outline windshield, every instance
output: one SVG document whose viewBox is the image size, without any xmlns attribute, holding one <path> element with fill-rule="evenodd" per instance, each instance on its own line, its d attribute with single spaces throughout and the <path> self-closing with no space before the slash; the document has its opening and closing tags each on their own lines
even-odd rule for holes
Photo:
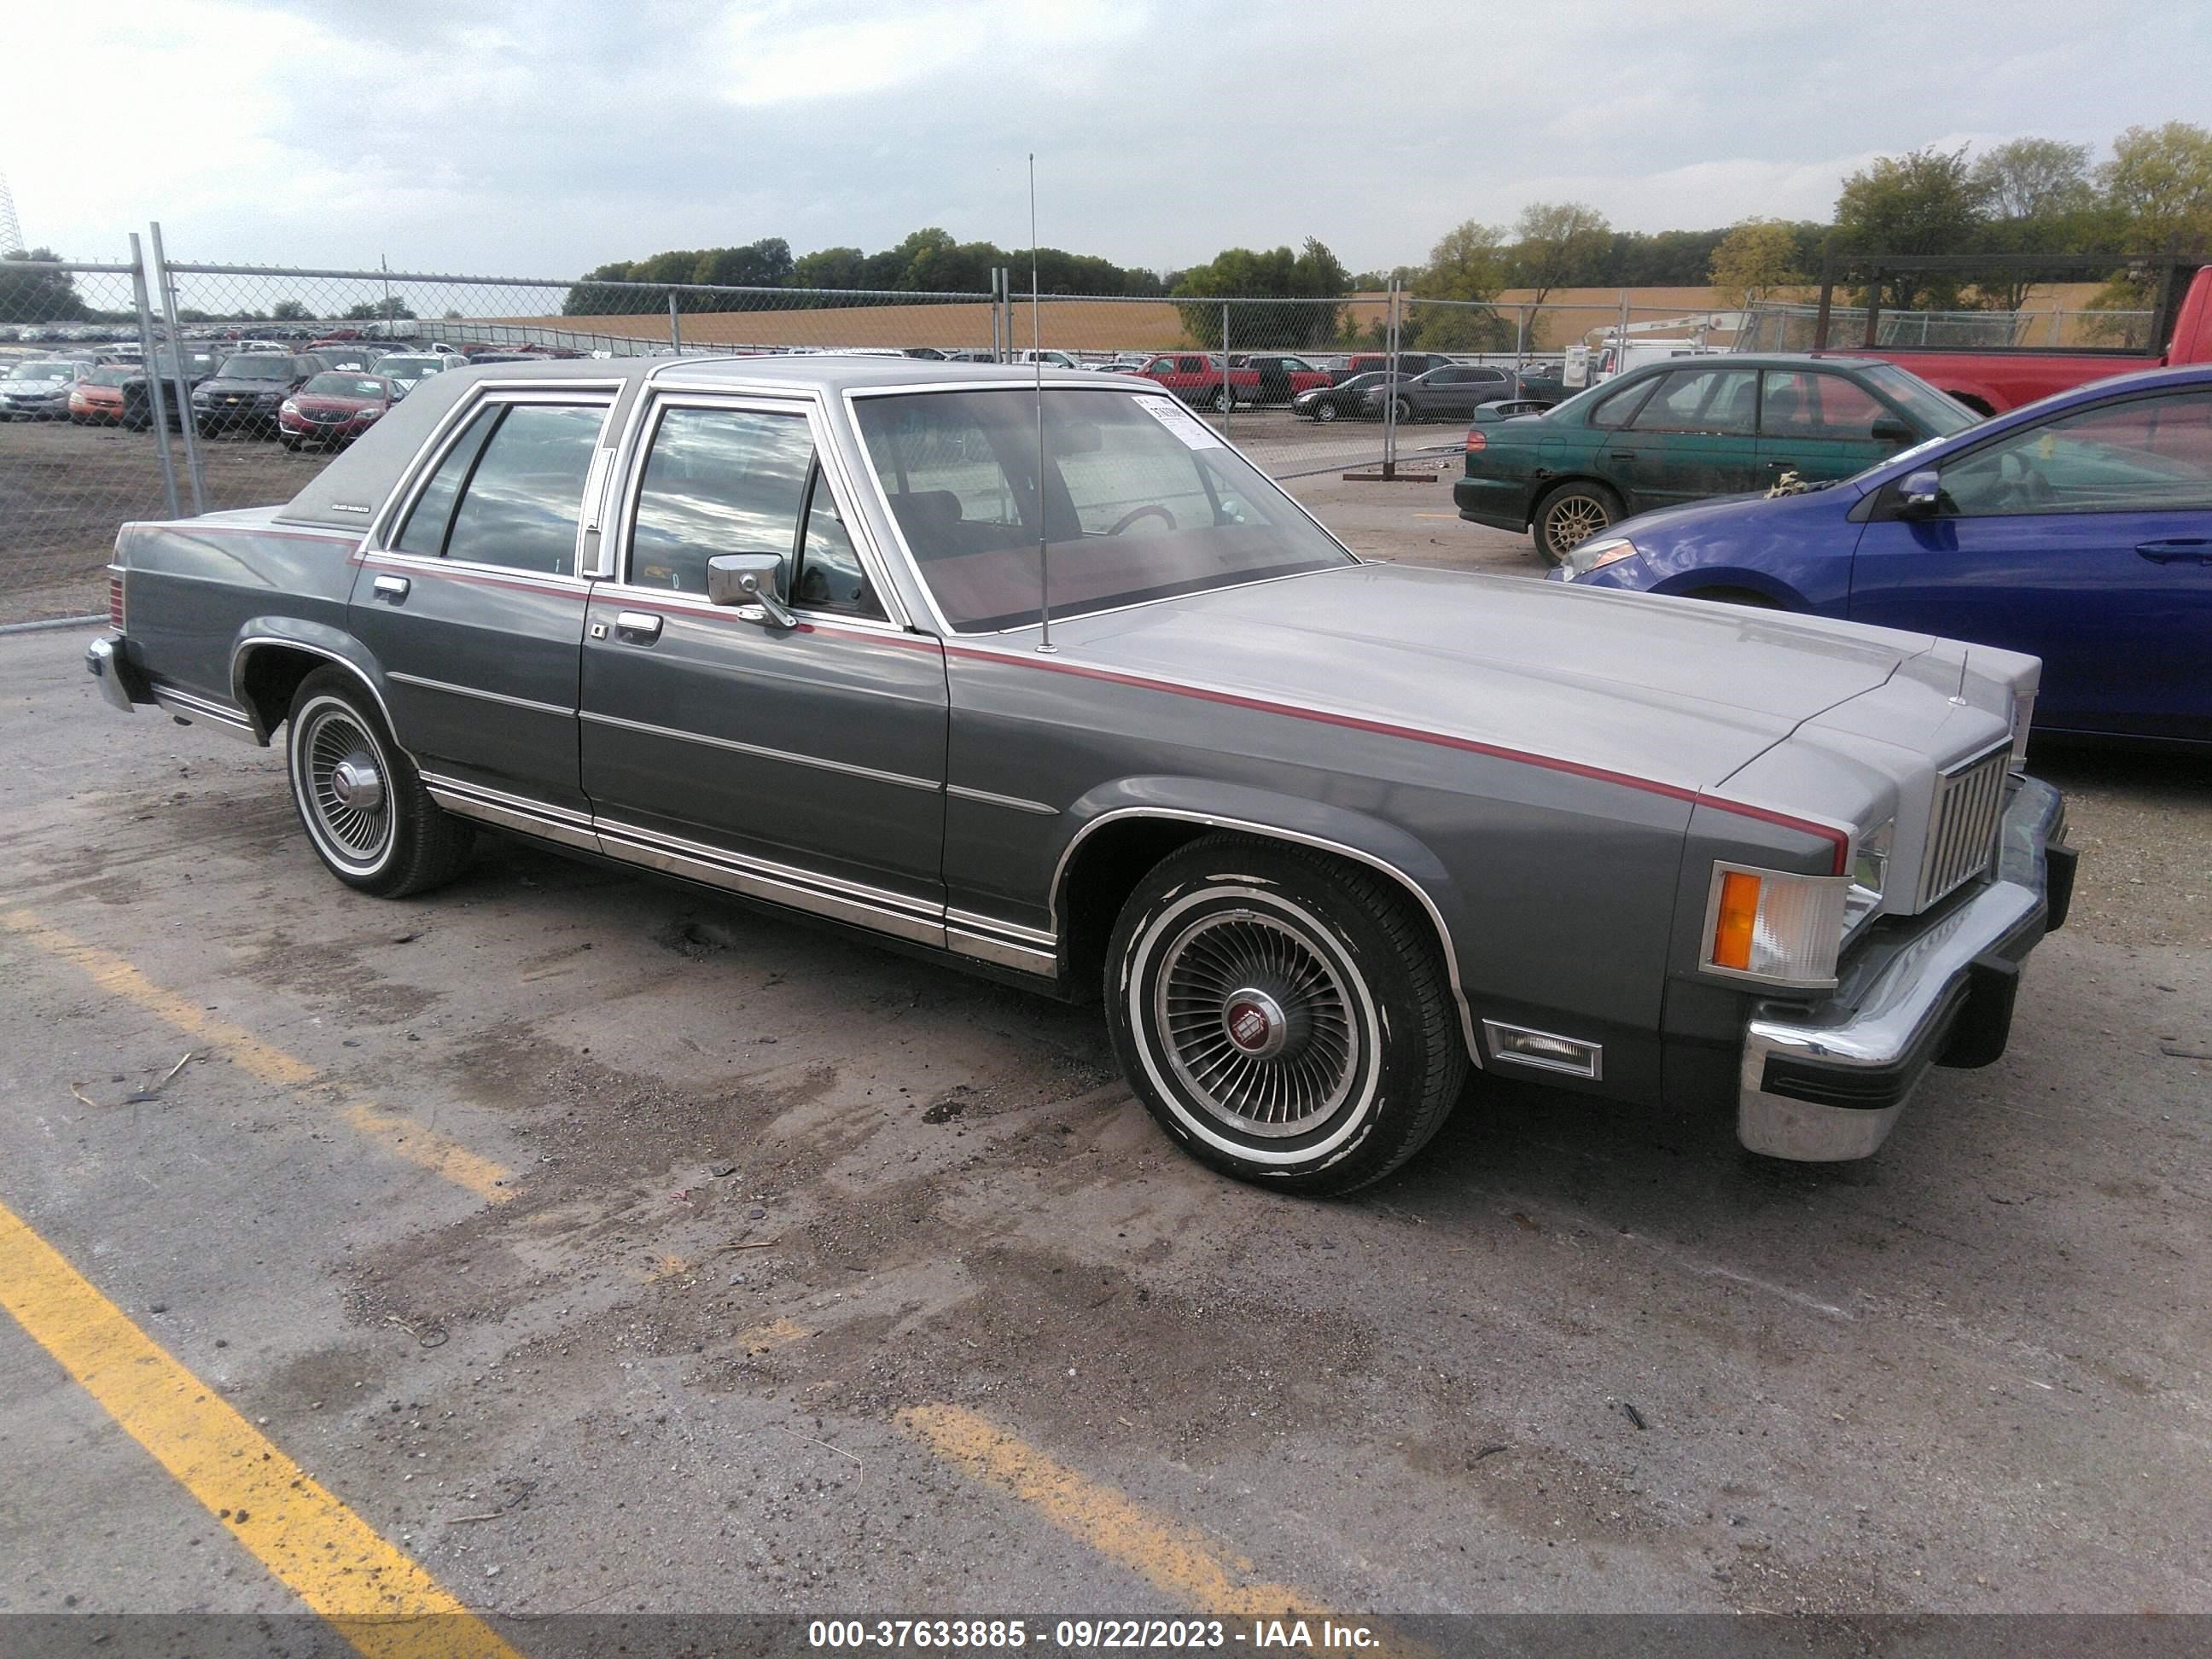
<svg viewBox="0 0 2212 1659">
<path fill-rule="evenodd" d="M 1893 365 L 1880 365 L 1864 371 L 1864 379 L 1938 436 L 1946 436 L 1977 423 L 1980 417 L 1948 396 L 1936 390 L 1917 376 Z"/>
<path fill-rule="evenodd" d="M 442 360 L 436 357 L 387 356 L 378 360 L 372 367 L 376 374 L 406 379 L 417 378 L 441 371 Z"/>
<path fill-rule="evenodd" d="M 1045 392 L 1043 513 L 1037 511 L 1037 398 L 1025 388 L 890 395 L 858 400 L 858 421 L 884 498 L 940 610 L 956 630 L 982 631 L 1029 623 L 1039 614 L 1039 536 L 1049 540 L 1052 612 L 1057 617 L 1356 563 L 1275 487 L 1170 396 L 1119 390 Z"/>
<path fill-rule="evenodd" d="M 240 380 L 261 379 L 276 380 L 289 380 L 292 377 L 292 360 L 286 356 L 256 353 L 234 355 L 224 362 L 221 372 L 223 378 Z"/>
<path fill-rule="evenodd" d="M 366 399 L 381 399 L 388 396 L 384 380 L 355 374 L 332 372 L 316 374 L 303 388 L 303 393 Z"/>
<path fill-rule="evenodd" d="M 89 378 L 92 383 L 105 386 L 120 386 L 143 378 L 143 370 L 134 365 L 118 365 L 96 368 Z"/>
<path fill-rule="evenodd" d="M 70 378 L 73 365 L 61 362 L 35 362 L 18 364 L 11 372 L 9 378 L 20 380 L 44 381 Z"/>
</svg>

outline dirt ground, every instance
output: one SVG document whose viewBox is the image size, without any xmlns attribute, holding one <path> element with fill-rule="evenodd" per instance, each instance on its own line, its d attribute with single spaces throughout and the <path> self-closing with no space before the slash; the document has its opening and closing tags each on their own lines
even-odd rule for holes
<svg viewBox="0 0 2212 1659">
<path fill-rule="evenodd" d="M 1229 1593 L 1377 1612 L 1783 1612 L 1805 1651 L 1881 1650 L 1867 1615 L 2006 1611 L 2212 1613 L 2205 1361 L 2212 1103 L 2212 769 L 2199 763 L 2037 751 L 2036 768 L 2068 789 L 2084 862 L 2075 921 L 2031 960 L 2009 1053 L 1987 1071 L 1936 1073 L 1877 1158 L 1826 1168 L 1752 1159 L 1726 1120 L 1601 1105 L 1486 1078 L 1411 1168 L 1352 1201 L 1304 1203 L 1218 1181 L 1171 1150 L 1116 1079 L 1098 1018 L 702 896 L 489 838 L 458 886 L 416 902 L 379 903 L 331 882 L 296 830 L 276 756 L 99 703 L 69 634 L 1 639 L 0 1199 L 250 1424 L 493 1624 L 520 1612 L 1182 1611 Z M 293 1593 L 9 1320 L 0 1328 L 0 1611 L 289 1612 Z M 1441 486 L 1311 479 L 1298 488 L 1362 551 L 1535 574 L 1526 541 L 1459 525 Z"/>
</svg>

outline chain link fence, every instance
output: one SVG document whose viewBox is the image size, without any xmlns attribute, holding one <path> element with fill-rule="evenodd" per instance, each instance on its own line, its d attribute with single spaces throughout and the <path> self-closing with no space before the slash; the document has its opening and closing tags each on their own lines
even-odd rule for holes
<svg viewBox="0 0 2212 1659">
<path fill-rule="evenodd" d="M 530 358 L 856 351 L 1144 374 L 1189 404 L 1261 466 L 1284 480 L 1353 469 L 1433 475 L 1455 465 L 1474 406 L 1499 400 L 1549 403 L 1656 353 L 1806 347 L 1802 306 L 1768 306 L 1746 313 L 1637 306 L 1626 290 L 1612 303 L 1550 303 L 1545 295 L 1474 302 L 1388 292 L 1332 298 L 1029 296 L 1002 268 L 979 293 L 826 290 L 261 267 L 165 259 L 158 226 L 143 251 L 133 235 L 127 262 L 0 262 L 0 625 L 96 612 L 117 527 L 125 521 L 277 503 L 297 493 L 331 451 L 283 415 L 283 398 L 315 372 L 382 375 L 400 386 L 458 364 Z M 2078 323 L 2052 313 L 1883 313 L 1884 343 L 1964 330 L 1976 343 L 2074 343 Z M 2100 330 L 2148 328 L 2148 314 L 2106 312 Z M 1862 327 L 1838 307 L 1830 320 L 1835 336 Z"/>
</svg>

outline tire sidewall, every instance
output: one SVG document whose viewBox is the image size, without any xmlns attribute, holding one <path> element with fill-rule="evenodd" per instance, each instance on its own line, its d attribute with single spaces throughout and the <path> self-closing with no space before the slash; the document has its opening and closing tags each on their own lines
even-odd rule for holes
<svg viewBox="0 0 2212 1659">
<path fill-rule="evenodd" d="M 380 717 L 357 697 L 317 676 L 304 682 L 289 714 L 286 743 L 288 775 L 296 812 L 319 858 L 337 878 L 365 892 L 377 893 L 395 885 L 410 860 L 410 845 L 415 830 L 404 805 L 411 797 L 412 774 L 400 770 L 408 764 L 386 732 Z M 307 741 L 319 716 L 342 711 L 368 738 L 384 781 L 392 826 L 380 857 L 367 865 L 332 843 L 309 801 Z"/>
<path fill-rule="evenodd" d="M 1396 1096 L 1420 1091 L 1428 1060 L 1422 1037 L 1394 1015 L 1413 994 L 1405 962 L 1376 925 L 1300 862 L 1257 847 L 1237 855 L 1219 872 L 1192 870 L 1147 882 L 1124 910 L 1109 951 L 1105 991 L 1111 1036 L 1125 1075 L 1158 1124 L 1193 1156 L 1228 1174 L 1273 1185 L 1357 1186 L 1359 1167 L 1391 1162 L 1398 1138 L 1378 1135 Z M 1252 910 L 1297 933 L 1329 963 L 1342 981 L 1355 1026 L 1354 1083 L 1346 1100 L 1316 1127 L 1297 1136 L 1271 1138 L 1243 1133 L 1206 1110 L 1176 1075 L 1158 1026 L 1156 995 L 1166 947 L 1189 922 L 1212 911 Z"/>
</svg>

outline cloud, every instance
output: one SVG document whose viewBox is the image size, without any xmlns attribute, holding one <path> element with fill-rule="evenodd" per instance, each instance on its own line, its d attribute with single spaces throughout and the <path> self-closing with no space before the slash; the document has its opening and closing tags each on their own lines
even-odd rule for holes
<svg viewBox="0 0 2212 1659">
<path fill-rule="evenodd" d="M 1588 199 L 1625 229 L 1704 228 L 1753 215 L 1825 218 L 1843 177 L 1881 153 L 2036 133 L 2102 143 L 2124 126 L 2195 112 L 2212 42 L 2212 12 L 2135 1 L 2014 0 L 2000 29 L 1967 0 L 1926 0 L 1908 41 L 1857 0 L 1804 0 L 1786 11 L 1750 0 L 1555 1 L 1526 29 L 1455 0 L 1349 0 L 1296 8 L 1225 0 L 1044 0 L 986 6 L 969 0 L 638 0 L 619 6 L 580 0 L 382 0 L 374 8 L 310 0 L 103 0 L 96 6 L 22 5 L 9 27 L 11 87 L 0 106 L 0 149 L 29 237 L 85 257 L 118 252 L 128 231 L 158 217 L 178 252 L 210 259 L 360 267 L 383 253 L 412 268 L 562 275 L 659 250 L 785 236 L 799 252 L 837 243 L 881 248 L 921 224 L 1017 247 L 1027 239 L 1024 155 L 1038 154 L 1040 228 L 1046 241 L 1154 268 L 1318 235 L 1356 269 L 1412 261 L 1462 219 L 1504 222 L 1533 199 Z"/>
</svg>

